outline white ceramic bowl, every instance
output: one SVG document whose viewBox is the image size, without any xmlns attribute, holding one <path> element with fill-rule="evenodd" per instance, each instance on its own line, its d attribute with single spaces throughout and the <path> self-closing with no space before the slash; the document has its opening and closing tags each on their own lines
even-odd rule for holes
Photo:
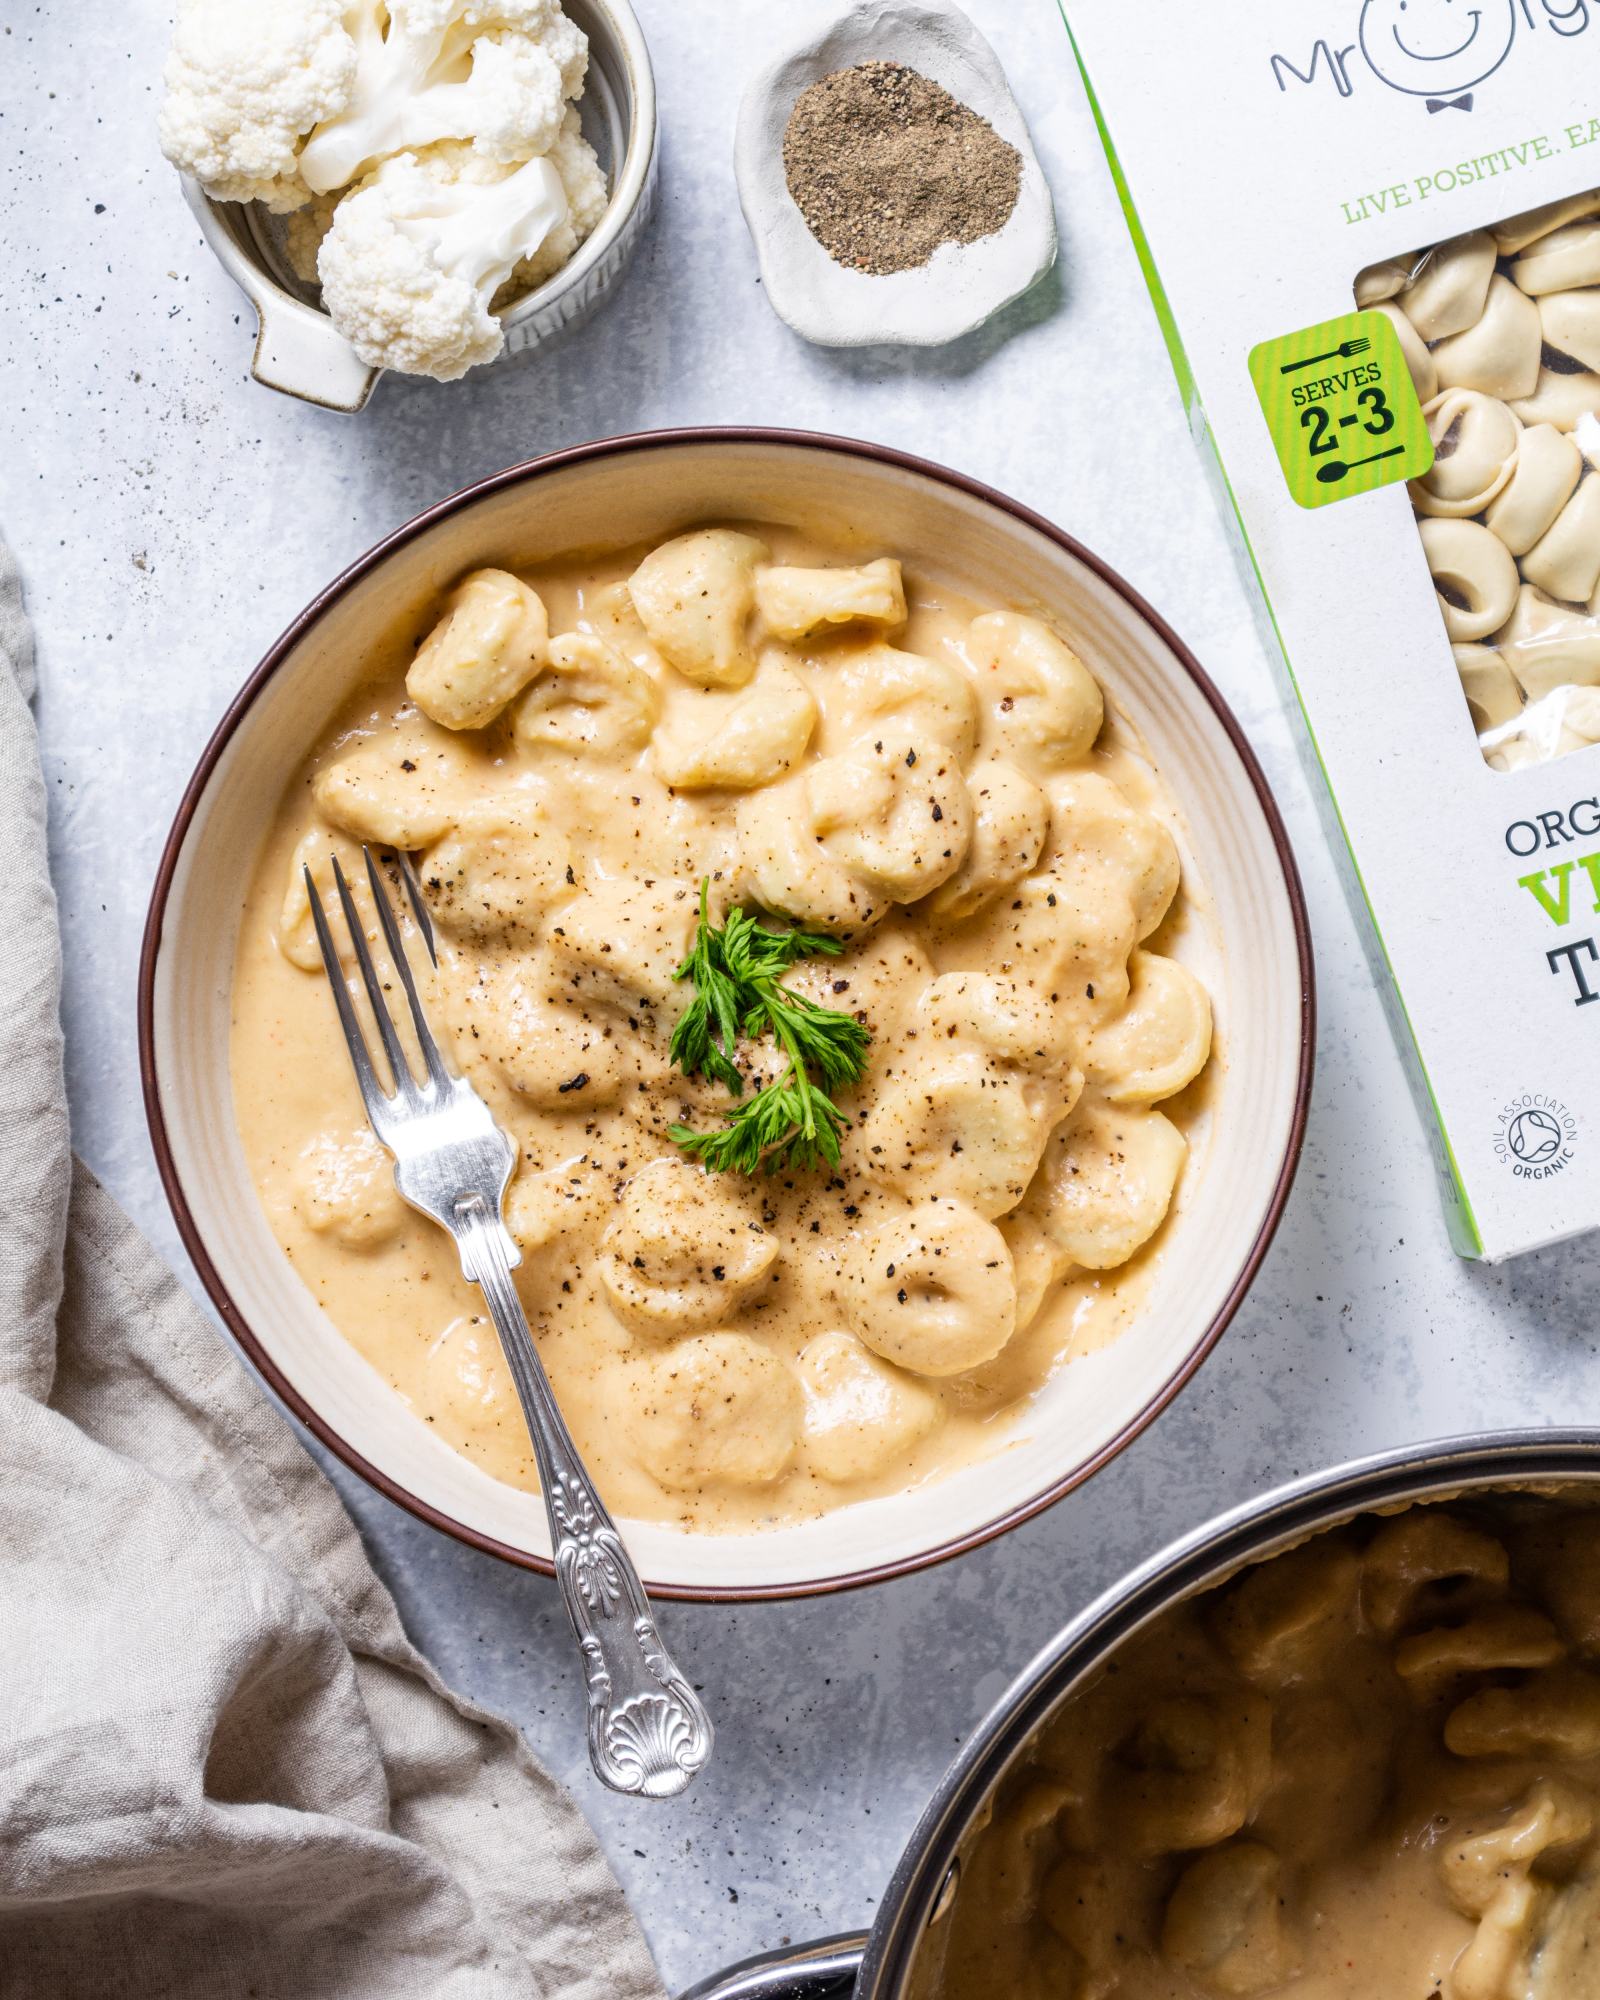
<svg viewBox="0 0 1600 2000">
<path fill-rule="evenodd" d="M 647 226 L 654 206 L 658 164 L 658 127 L 653 73 L 645 40 L 628 0 L 563 0 L 564 10 L 590 39 L 590 70 L 580 106 L 584 130 L 607 173 L 611 197 L 599 223 L 565 267 L 501 315 L 507 343 L 499 360 L 535 346 L 587 317 L 623 272 Z M 184 177 L 184 193 L 213 253 L 256 309 L 259 329 L 251 373 L 264 385 L 333 410 L 352 413 L 363 409 L 382 371 L 362 361 L 321 308 L 315 288 L 303 284 L 289 268 L 278 231 L 278 221 L 251 204 L 213 202 L 193 179 Z"/>
<path fill-rule="evenodd" d="M 141 970 L 141 1063 L 155 1149 L 183 1238 L 218 1309 L 266 1379 L 325 1443 L 392 1498 L 463 1540 L 526 1566 L 547 1570 L 549 1543 L 539 1502 L 490 1479 L 411 1414 L 327 1319 L 271 1236 L 235 1130 L 229 1069 L 230 992 L 242 897 L 286 782 L 356 683 L 373 647 L 414 631 L 419 615 L 466 568 L 536 564 L 578 547 L 623 547 L 710 517 L 752 517 L 841 535 L 868 521 L 875 541 L 994 605 L 1045 608 L 1070 635 L 1160 770 L 1184 817 L 1179 833 L 1197 912 L 1188 940 L 1216 994 L 1221 1076 L 1143 1314 L 1116 1344 L 1055 1374 L 997 1455 L 910 1494 L 853 1505 L 817 1522 L 756 1536 L 701 1536 L 636 1522 L 627 1533 L 652 1591 L 720 1599 L 803 1595 L 906 1572 L 980 1543 L 1048 1505 L 1111 1458 L 1164 1408 L 1218 1340 L 1258 1268 L 1286 1200 L 1301 1142 L 1310 1084 L 1314 1015 L 1309 937 L 1297 875 L 1278 814 L 1238 726 L 1182 643 L 1122 581 L 1052 525 L 970 481 L 880 447 L 783 432 L 667 432 L 578 447 L 502 473 L 428 511 L 361 560 L 309 607 L 251 676 L 214 737 L 183 801 L 156 880 Z"/>
</svg>

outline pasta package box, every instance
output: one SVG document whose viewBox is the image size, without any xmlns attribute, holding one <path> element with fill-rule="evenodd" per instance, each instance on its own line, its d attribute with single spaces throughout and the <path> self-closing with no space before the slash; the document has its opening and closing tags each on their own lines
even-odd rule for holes
<svg viewBox="0 0 1600 2000">
<path fill-rule="evenodd" d="M 1375 936 L 1399 1033 L 1433 1126 L 1454 1242 L 1463 1254 L 1497 1261 L 1587 1231 L 1600 1214 L 1600 0 L 1114 0 L 1065 0 L 1069 31 L 1197 436 L 1209 444 L 1266 604 Z"/>
</svg>

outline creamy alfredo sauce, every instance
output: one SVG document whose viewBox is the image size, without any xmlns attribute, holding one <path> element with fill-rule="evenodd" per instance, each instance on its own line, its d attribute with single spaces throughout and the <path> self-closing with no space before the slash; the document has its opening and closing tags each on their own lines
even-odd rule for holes
<svg viewBox="0 0 1600 2000">
<path fill-rule="evenodd" d="M 870 565 L 767 528 L 699 531 L 661 548 L 468 579 L 417 659 L 381 660 L 288 791 L 245 910 L 233 1002 L 238 1123 L 273 1230 L 333 1322 L 425 1423 L 496 1479 L 533 1488 L 533 1457 L 493 1332 L 442 1231 L 403 1207 L 362 1117 L 315 947 L 300 868 L 309 861 L 332 908 L 329 854 L 359 866 L 360 840 L 412 850 L 433 911 L 441 963 L 423 988 L 432 1019 L 522 1152 L 507 1219 L 525 1254 L 518 1281 L 564 1412 L 615 1511 L 707 1530 L 751 1530 L 916 1484 L 1004 1441 L 1004 1420 L 1058 1367 L 1116 1337 L 1138 1305 L 1155 1241 L 1183 1173 L 1212 1037 L 1207 993 L 1169 953 L 1184 920 L 1171 806 L 1072 653 L 1040 623 L 983 609 L 873 553 Z M 722 1086 L 687 1080 L 668 1062 L 669 1030 L 691 993 L 671 977 L 691 945 L 699 883 L 711 876 L 713 914 L 752 903 L 848 936 L 844 956 L 796 969 L 789 984 L 868 1022 L 874 1037 L 867 1080 L 839 1100 L 852 1121 L 840 1171 L 746 1179 L 691 1167 L 666 1135 L 672 1122 L 714 1127 L 732 1107 Z M 775 1072 L 770 1049 L 746 1048 L 754 1088 Z"/>
<path fill-rule="evenodd" d="M 1052 1722 L 1026 1769 L 1010 1781 L 966 1865 L 941 1948 L 925 1954 L 918 1991 L 952 2000 L 1196 2000 L 1243 1995 L 1308 2000 L 1589 2000 L 1600 1984 L 1600 1512 L 1526 1501 L 1474 1508 L 1423 1508 L 1321 1537 L 1164 1618 L 1124 1650 Z"/>
</svg>

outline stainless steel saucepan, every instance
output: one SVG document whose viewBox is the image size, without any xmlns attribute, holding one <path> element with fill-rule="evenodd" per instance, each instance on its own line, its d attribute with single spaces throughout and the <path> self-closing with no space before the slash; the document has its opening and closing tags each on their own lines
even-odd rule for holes
<svg viewBox="0 0 1600 2000">
<path fill-rule="evenodd" d="M 1345 1465 L 1288 1485 L 1199 1529 L 1119 1584 L 1070 1624 L 1021 1674 L 967 1744 L 923 1815 L 884 1895 L 877 1923 L 866 1938 L 838 1938 L 747 1964 L 693 1989 L 683 2000 L 906 2000 L 927 1993 L 916 1977 L 924 1953 L 959 1898 L 962 1861 L 981 1831 L 993 1795 L 1063 1704 L 1128 1639 L 1174 1606 L 1224 1580 L 1239 1569 L 1363 1513 L 1404 1503 L 1495 1493 L 1587 1495 L 1600 1505 L 1600 1430 L 1494 1432 L 1417 1447 Z"/>
</svg>

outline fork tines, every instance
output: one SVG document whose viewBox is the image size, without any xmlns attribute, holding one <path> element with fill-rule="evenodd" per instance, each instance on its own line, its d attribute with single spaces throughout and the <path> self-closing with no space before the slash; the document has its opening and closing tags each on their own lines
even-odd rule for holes
<svg viewBox="0 0 1600 2000">
<path fill-rule="evenodd" d="M 352 950 L 392 1080 L 392 1092 L 383 1088 L 352 1000 L 342 963 L 309 865 L 305 875 L 315 930 L 349 1053 L 368 1116 L 376 1127 L 386 1110 L 399 1107 L 414 1108 L 435 1091 L 449 1088 L 450 1076 L 424 1014 L 397 919 L 380 870 L 369 848 L 363 845 L 367 877 L 388 952 L 408 1002 L 411 1023 L 427 1077 L 419 1081 L 401 1041 L 372 958 L 355 900 L 337 855 L 331 857 L 333 875 Z M 420 896 L 408 863 L 402 862 L 402 872 L 415 907 L 420 906 Z M 426 940 L 432 949 L 431 929 Z"/>
</svg>

